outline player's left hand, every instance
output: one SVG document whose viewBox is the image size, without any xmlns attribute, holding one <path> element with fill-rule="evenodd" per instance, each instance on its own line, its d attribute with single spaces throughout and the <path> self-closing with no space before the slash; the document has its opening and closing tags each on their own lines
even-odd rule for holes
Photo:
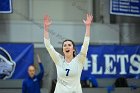
<svg viewBox="0 0 140 93">
<path fill-rule="evenodd" d="M 93 16 L 91 14 L 87 14 L 87 16 L 86 20 L 83 20 L 83 21 L 86 26 L 91 25 L 91 24 L 93 20 Z"/>
</svg>

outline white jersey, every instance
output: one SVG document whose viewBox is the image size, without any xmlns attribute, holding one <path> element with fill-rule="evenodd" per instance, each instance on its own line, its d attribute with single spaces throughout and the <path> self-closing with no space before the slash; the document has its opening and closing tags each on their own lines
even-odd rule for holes
<svg viewBox="0 0 140 93">
<path fill-rule="evenodd" d="M 80 82 L 81 73 L 83 68 L 87 53 L 89 42 L 89 37 L 85 37 L 84 42 L 81 49 L 80 53 L 74 58 L 72 60 L 70 63 L 67 63 L 62 55 L 55 51 L 55 50 L 51 44 L 50 45 L 50 40 L 44 38 L 44 42 L 47 49 L 56 66 L 57 70 L 57 83 L 55 88 L 55 92 L 53 93 L 82 93 L 82 90 Z"/>
</svg>

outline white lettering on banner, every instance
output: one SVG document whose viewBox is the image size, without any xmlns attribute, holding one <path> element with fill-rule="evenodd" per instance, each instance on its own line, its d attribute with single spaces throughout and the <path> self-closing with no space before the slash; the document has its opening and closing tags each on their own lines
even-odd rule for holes
<svg viewBox="0 0 140 93">
<path fill-rule="evenodd" d="M 120 67 L 121 71 L 120 74 L 127 74 L 126 71 L 125 67 L 126 68 L 125 66 L 125 62 L 129 63 L 128 62 L 129 60 L 128 59 L 128 55 L 117 55 L 117 62 L 120 62 Z M 125 59 L 126 59 L 127 60 L 125 60 Z"/>
<path fill-rule="evenodd" d="M 130 73 L 135 74 L 140 74 L 140 55 L 135 55 L 137 54 L 133 55 L 132 55 L 130 59 L 130 64 L 131 62 L 132 66 L 130 66 Z M 137 71 L 134 70 L 133 67 L 137 68 Z M 137 60 L 136 61 L 136 59 L 137 59 Z"/>
<path fill-rule="evenodd" d="M 116 55 L 110 54 L 105 54 L 103 59 L 104 59 L 105 63 L 104 61 L 105 65 L 103 66 L 104 65 L 99 65 L 98 62 L 98 58 L 102 59 L 100 58 L 102 57 L 100 57 L 96 54 L 92 54 L 91 57 L 91 61 L 87 59 L 87 62 L 85 62 L 84 68 L 83 70 L 87 71 L 90 67 L 92 71 L 91 70 L 91 74 L 96 74 L 100 75 L 102 74 L 113 75 L 119 73 L 120 75 L 124 75 L 129 73 L 132 74 L 140 74 L 140 55 L 136 54 L 130 56 L 126 54 L 123 54 L 119 55 L 121 54 Z M 115 65 L 114 64 L 114 63 L 118 65 L 119 67 L 120 65 L 120 72 L 116 72 L 118 71 Z M 126 71 L 126 64 L 128 64 L 129 68 L 129 72 Z M 103 69 L 105 69 L 104 73 L 103 70 Z"/>
<path fill-rule="evenodd" d="M 116 62 L 116 58 L 115 58 L 115 55 L 104 55 L 105 58 L 105 67 L 107 67 L 105 68 L 105 74 L 116 74 L 116 67 L 113 66 L 113 62 Z M 111 69 L 113 69 L 113 71 L 111 72 Z M 114 68 L 114 69 L 113 69 Z"/>
<path fill-rule="evenodd" d="M 102 74 L 103 72 L 102 73 L 103 68 L 101 66 L 98 72 L 97 69 L 98 69 L 97 66 L 98 68 L 97 63 L 98 65 L 97 60 L 98 55 L 91 55 L 92 59 L 92 74 Z"/>
</svg>

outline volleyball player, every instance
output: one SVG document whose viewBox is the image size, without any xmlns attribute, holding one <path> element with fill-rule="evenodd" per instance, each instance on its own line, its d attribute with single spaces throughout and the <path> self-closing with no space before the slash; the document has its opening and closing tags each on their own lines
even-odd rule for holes
<svg viewBox="0 0 140 93">
<path fill-rule="evenodd" d="M 48 51 L 50 55 L 56 66 L 57 72 L 57 83 L 55 88 L 55 92 L 53 93 L 82 93 L 82 90 L 80 82 L 81 73 L 83 68 L 86 57 L 89 44 L 90 36 L 90 29 L 93 18 L 93 16 L 89 14 L 87 14 L 86 20 L 83 20 L 84 23 L 86 27 L 86 30 L 84 40 L 80 53 L 78 55 L 74 54 L 76 53 L 75 45 L 73 41 L 71 40 L 66 40 L 62 43 L 62 47 L 63 53 L 64 55 L 59 54 L 54 48 L 51 44 L 50 42 L 49 33 L 49 27 L 51 24 L 52 23 L 49 17 L 50 16 L 45 16 L 44 19 L 44 41 L 46 48 Z"/>
</svg>

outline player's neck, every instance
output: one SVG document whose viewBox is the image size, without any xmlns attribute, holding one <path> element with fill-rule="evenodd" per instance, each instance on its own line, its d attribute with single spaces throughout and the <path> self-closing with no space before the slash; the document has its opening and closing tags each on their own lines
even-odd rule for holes
<svg viewBox="0 0 140 93">
<path fill-rule="evenodd" d="M 65 58 L 66 62 L 70 63 L 73 58 L 73 56 L 65 56 Z"/>
</svg>

